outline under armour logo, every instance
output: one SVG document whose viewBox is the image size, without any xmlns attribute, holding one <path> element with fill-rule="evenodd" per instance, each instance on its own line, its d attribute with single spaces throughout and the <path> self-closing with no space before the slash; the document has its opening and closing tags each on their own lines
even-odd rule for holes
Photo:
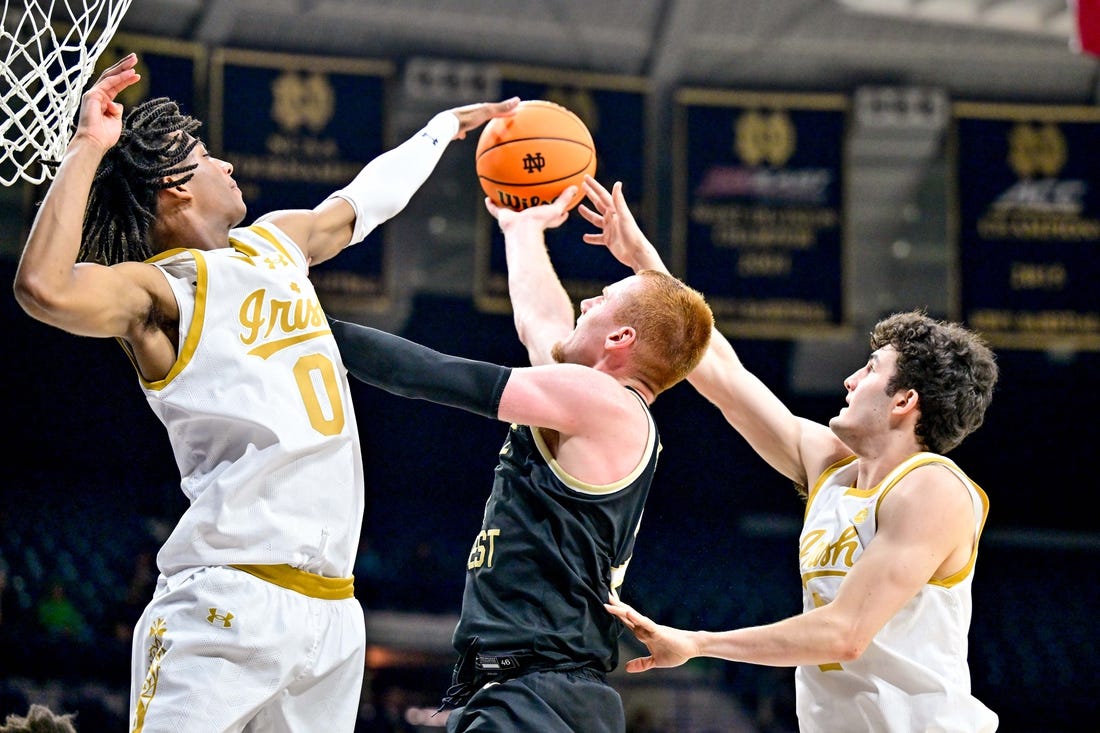
<svg viewBox="0 0 1100 733">
<path fill-rule="evenodd" d="M 546 161 L 543 155 L 539 153 L 532 154 L 528 153 L 523 159 L 523 169 L 529 173 L 533 173 L 541 171 L 546 166 Z"/>
<path fill-rule="evenodd" d="M 224 614 L 219 614 L 217 608 L 209 608 L 209 614 L 206 620 L 213 625 L 217 621 L 221 621 L 224 629 L 231 627 L 231 620 L 235 617 L 231 612 L 227 612 Z"/>
<path fill-rule="evenodd" d="M 281 254 L 276 257 L 265 257 L 263 261 L 268 265 L 269 269 L 275 269 L 276 266 L 287 266 L 289 263 Z"/>
</svg>

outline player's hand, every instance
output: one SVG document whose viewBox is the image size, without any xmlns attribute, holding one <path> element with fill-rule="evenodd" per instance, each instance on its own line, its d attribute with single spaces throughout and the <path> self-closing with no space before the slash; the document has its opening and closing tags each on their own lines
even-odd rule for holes
<svg viewBox="0 0 1100 733">
<path fill-rule="evenodd" d="M 637 673 L 660 667 L 676 667 L 699 655 L 698 647 L 692 640 L 692 632 L 661 625 L 656 623 L 613 595 L 608 603 L 604 604 L 608 612 L 620 619 L 623 623 L 650 650 L 650 656 L 637 658 L 629 661 L 625 666 L 626 672 Z"/>
<path fill-rule="evenodd" d="M 478 103 L 455 108 L 449 110 L 458 118 L 459 124 L 458 131 L 453 139 L 457 140 L 465 138 L 467 132 L 480 126 L 492 118 L 513 116 L 520 101 L 519 97 L 513 97 L 509 99 L 493 103 Z"/>
<path fill-rule="evenodd" d="M 135 54 L 131 53 L 103 72 L 95 83 L 83 96 L 75 136 L 81 136 L 94 141 L 106 150 L 117 143 L 122 130 L 123 105 L 114 101 L 118 94 L 139 80 L 140 76 L 135 69 L 137 58 Z"/>
<path fill-rule="evenodd" d="M 490 197 L 485 197 L 485 204 L 490 214 L 497 219 L 500 228 L 504 231 L 516 227 L 528 225 L 544 230 L 558 227 L 567 220 L 570 211 L 569 206 L 577 192 L 577 186 L 569 186 L 552 202 L 516 211 L 506 207 L 500 207 Z"/>
<path fill-rule="evenodd" d="M 651 266 L 652 257 L 648 250 L 651 246 L 632 215 L 622 192 L 622 182 L 616 182 L 610 192 L 592 176 L 584 176 L 584 191 L 592 207 L 580 203 L 578 210 L 582 218 L 601 230 L 596 233 L 585 233 L 582 238 L 586 243 L 606 247 L 620 262 L 636 271 Z"/>
</svg>

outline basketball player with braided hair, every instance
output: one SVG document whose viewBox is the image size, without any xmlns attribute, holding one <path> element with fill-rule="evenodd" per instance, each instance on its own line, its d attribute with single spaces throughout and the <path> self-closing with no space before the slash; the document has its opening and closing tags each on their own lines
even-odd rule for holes
<svg viewBox="0 0 1100 733">
<path fill-rule="evenodd" d="M 938 321 L 917 310 L 889 315 L 872 328 L 869 360 L 845 379 L 846 405 L 825 426 L 796 416 L 740 361 L 729 341 L 715 330 L 706 355 L 688 378 L 768 464 L 808 492 L 799 547 L 804 613 L 771 624 L 719 632 L 687 631 L 660 625 L 614 597 L 606 608 L 648 646 L 650 655 L 627 662 L 627 672 L 677 666 L 699 655 L 768 666 L 796 667 L 796 708 L 801 732 L 872 731 L 879 733 L 989 733 L 998 727 L 998 717 L 971 694 L 967 647 L 977 546 L 988 512 L 988 496 L 946 454 L 983 423 L 999 373 L 994 354 L 977 334 L 958 324 Z M 605 246 L 628 268 L 665 270 L 664 264 L 631 215 L 618 183 L 610 191 L 589 177 L 584 186 L 593 208 L 582 205 L 579 213 L 601 231 L 584 235 L 585 242 Z"/>
<path fill-rule="evenodd" d="M 167 99 L 150 100 L 124 114 L 115 96 L 138 80 L 133 53 L 105 71 L 83 97 L 77 127 L 37 214 L 16 273 L 15 295 L 28 315 L 76 335 L 117 338 L 131 359 L 147 401 L 167 430 L 190 505 L 158 553 L 159 584 L 136 627 L 131 682 L 131 726 L 133 731 L 346 731 L 354 728 L 365 663 L 365 621 L 351 579 L 365 502 L 359 438 L 345 368 L 308 274 L 309 266 L 329 259 L 399 212 L 435 167 L 448 143 L 496 116 L 512 114 L 517 100 L 469 105 L 441 112 L 410 139 L 370 162 L 349 184 L 311 209 L 277 211 L 239 228 L 247 210 L 228 163 L 214 158 L 195 134 L 200 125 Z"/>
<path fill-rule="evenodd" d="M 125 261 L 145 261 L 154 255 L 149 234 L 156 215 L 158 193 L 163 189 L 188 184 L 199 164 L 189 163 L 188 158 L 201 140 L 194 135 L 202 123 L 181 112 L 176 102 L 165 97 L 145 101 L 133 110 L 117 144 L 108 150 L 93 179 L 84 225 L 84 232 L 78 259 L 110 265 Z"/>
</svg>

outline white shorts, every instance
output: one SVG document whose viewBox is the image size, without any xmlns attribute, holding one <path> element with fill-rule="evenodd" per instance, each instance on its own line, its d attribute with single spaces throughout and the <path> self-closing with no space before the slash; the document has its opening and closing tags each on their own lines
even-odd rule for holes
<svg viewBox="0 0 1100 733">
<path fill-rule="evenodd" d="M 355 726 L 365 666 L 365 627 L 362 607 L 350 593 L 350 579 L 323 579 L 282 565 L 246 570 L 218 566 L 198 569 L 190 575 L 161 578 L 155 593 L 134 630 L 129 718 L 132 733 L 202 733 L 327 731 L 351 733 Z M 250 574 L 254 569 L 272 577 L 270 581 Z"/>
</svg>

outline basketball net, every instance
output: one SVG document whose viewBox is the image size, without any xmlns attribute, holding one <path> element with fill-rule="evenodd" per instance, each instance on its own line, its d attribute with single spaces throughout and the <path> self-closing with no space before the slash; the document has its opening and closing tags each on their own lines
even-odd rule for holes
<svg viewBox="0 0 1100 733">
<path fill-rule="evenodd" d="M 114 34 L 132 0 L 4 0 L 4 11 L 0 23 L 0 129 L 0 185 L 9 186 L 21 178 L 36 185 L 52 177 L 71 137 L 84 88 L 100 55 Z"/>
</svg>

